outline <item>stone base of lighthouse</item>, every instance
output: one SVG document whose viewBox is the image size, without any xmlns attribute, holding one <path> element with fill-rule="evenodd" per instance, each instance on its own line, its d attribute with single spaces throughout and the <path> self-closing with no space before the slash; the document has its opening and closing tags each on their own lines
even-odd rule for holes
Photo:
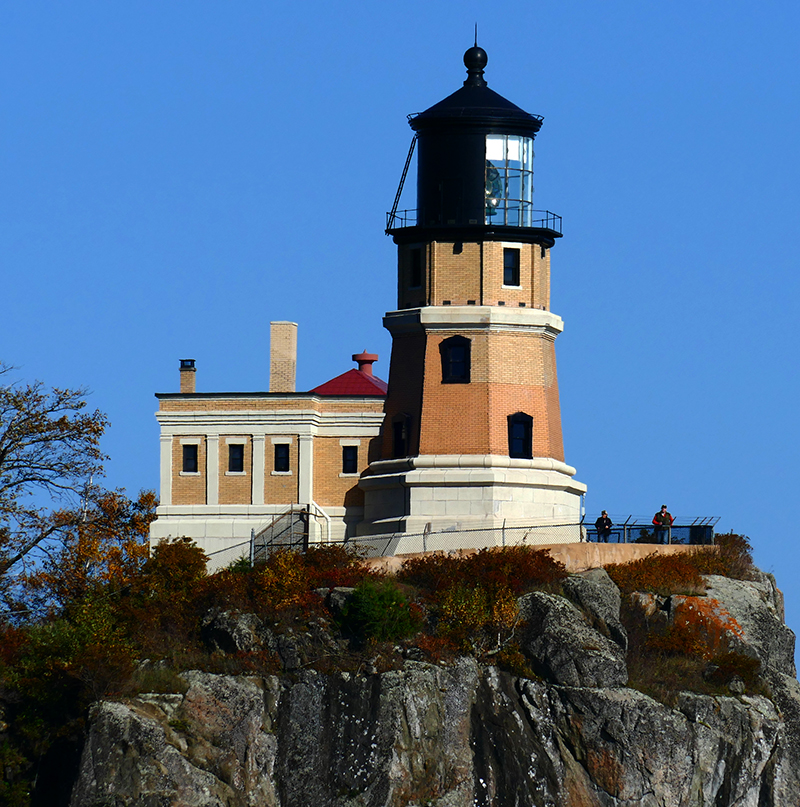
<svg viewBox="0 0 800 807">
<path fill-rule="evenodd" d="M 581 496 L 587 490 L 585 485 L 573 479 L 575 469 L 558 460 L 545 458 L 521 459 L 495 455 L 422 455 L 414 457 L 373 462 L 359 483 L 365 494 L 364 520 L 359 526 L 359 533 L 365 535 L 492 529 L 553 524 L 578 524 L 581 516 Z M 564 542 L 580 540 L 580 530 L 576 528 L 573 535 L 564 530 L 561 538 Z"/>
</svg>

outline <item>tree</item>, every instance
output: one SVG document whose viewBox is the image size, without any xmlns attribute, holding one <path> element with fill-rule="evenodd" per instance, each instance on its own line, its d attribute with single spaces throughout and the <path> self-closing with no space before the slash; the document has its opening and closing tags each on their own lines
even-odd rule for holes
<svg viewBox="0 0 800 807">
<path fill-rule="evenodd" d="M 149 556 L 149 527 L 155 517 L 156 497 L 153 491 L 141 491 L 136 499 L 131 499 L 121 490 L 111 491 L 91 486 L 79 511 L 56 511 L 51 517 L 53 531 L 42 551 L 42 557 L 34 570 L 24 576 L 27 607 L 40 614 L 47 610 L 62 610 L 73 604 L 83 602 L 98 590 L 119 591 L 140 575 Z"/>
<path fill-rule="evenodd" d="M 91 479 L 102 474 L 104 456 L 98 446 L 107 424 L 107 417 L 99 411 L 87 412 L 86 390 L 50 388 L 38 381 L 28 384 L 10 380 L 13 368 L 0 361 L 0 585 L 8 582 L 9 573 L 57 532 L 81 519 L 79 500 L 89 487 Z M 73 507 L 53 513 L 50 508 L 54 501 Z"/>
</svg>

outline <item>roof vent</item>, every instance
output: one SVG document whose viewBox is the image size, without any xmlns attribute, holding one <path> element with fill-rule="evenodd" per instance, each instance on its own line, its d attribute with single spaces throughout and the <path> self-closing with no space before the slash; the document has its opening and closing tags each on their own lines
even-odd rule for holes
<svg viewBox="0 0 800 807">
<path fill-rule="evenodd" d="M 361 354 L 352 354 L 352 360 L 358 363 L 358 370 L 369 376 L 373 376 L 372 364 L 378 360 L 378 354 L 368 354 L 365 349 Z"/>
</svg>

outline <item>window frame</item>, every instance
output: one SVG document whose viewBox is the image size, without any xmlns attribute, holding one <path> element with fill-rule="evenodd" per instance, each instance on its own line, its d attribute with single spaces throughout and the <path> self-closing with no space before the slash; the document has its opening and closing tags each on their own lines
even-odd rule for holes
<svg viewBox="0 0 800 807">
<path fill-rule="evenodd" d="M 199 458 L 199 441 L 193 441 L 191 442 L 181 442 L 182 454 L 182 461 L 180 474 L 184 475 L 200 475 Z M 193 462 L 187 463 L 187 459 L 193 454 Z M 187 464 L 195 466 L 192 468 L 187 468 Z"/>
<path fill-rule="evenodd" d="M 411 417 L 406 412 L 393 416 L 392 423 L 392 456 L 396 459 L 404 458 L 410 456 L 411 432 Z"/>
<path fill-rule="evenodd" d="M 533 418 L 525 412 L 517 412 L 508 416 L 508 449 L 510 458 L 529 459 L 533 458 L 532 444 L 533 432 L 532 426 L 533 422 Z M 515 451 L 515 441 L 519 441 L 520 439 L 523 443 L 520 451 Z M 515 427 L 521 426 L 523 430 L 522 436 L 515 435 Z"/>
<path fill-rule="evenodd" d="M 246 446 L 244 441 L 238 441 L 234 442 L 228 442 L 228 463 L 227 474 L 234 475 L 241 475 L 245 474 L 245 450 Z"/>
<path fill-rule="evenodd" d="M 291 443 L 287 442 L 277 442 L 273 444 L 273 467 L 272 474 L 286 475 L 291 474 Z"/>
<path fill-rule="evenodd" d="M 408 289 L 420 289 L 423 287 L 424 267 L 424 258 L 422 246 L 414 246 L 409 249 L 408 280 Z"/>
<path fill-rule="evenodd" d="M 514 288 L 521 288 L 521 249 L 513 247 L 503 247 L 503 287 Z M 512 266 L 508 267 L 507 258 L 514 255 Z"/>
<path fill-rule="evenodd" d="M 341 476 L 358 476 L 358 459 L 359 445 L 341 445 L 342 457 Z"/>
<path fill-rule="evenodd" d="M 471 340 L 461 335 L 455 335 L 441 341 L 439 346 L 442 370 L 442 384 L 468 384 L 471 380 Z M 464 349 L 464 359 L 454 359 L 453 354 L 455 349 Z M 457 372 L 453 366 L 463 364 L 463 370 Z"/>
</svg>

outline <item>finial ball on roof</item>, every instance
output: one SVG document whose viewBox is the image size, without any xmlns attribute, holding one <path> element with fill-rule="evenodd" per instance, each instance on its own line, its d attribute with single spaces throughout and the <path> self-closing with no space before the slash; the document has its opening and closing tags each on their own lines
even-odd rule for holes
<svg viewBox="0 0 800 807">
<path fill-rule="evenodd" d="M 470 47 L 465 53 L 463 59 L 464 63 L 468 70 L 481 70 L 486 67 L 488 60 L 488 56 L 484 49 L 476 45 L 477 46 Z"/>
</svg>

